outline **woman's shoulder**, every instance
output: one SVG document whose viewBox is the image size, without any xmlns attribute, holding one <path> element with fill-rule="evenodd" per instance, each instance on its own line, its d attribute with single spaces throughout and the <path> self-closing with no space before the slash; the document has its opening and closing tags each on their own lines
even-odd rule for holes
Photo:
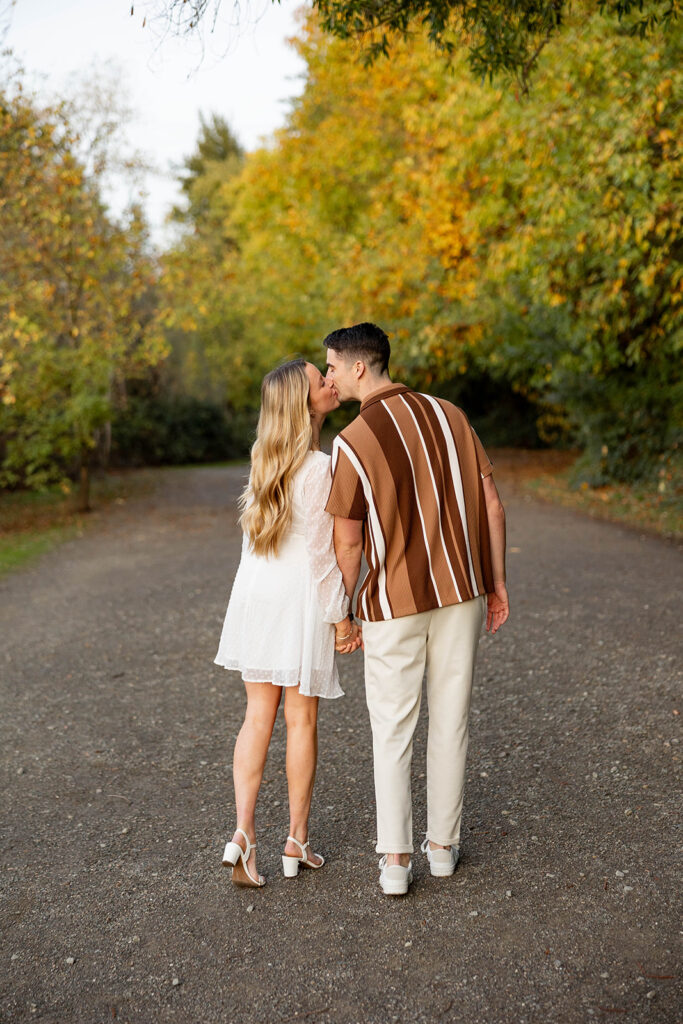
<svg viewBox="0 0 683 1024">
<path fill-rule="evenodd" d="M 322 475 L 326 472 L 330 472 L 331 461 L 331 457 L 327 454 L 321 451 L 310 450 L 307 454 L 301 467 L 307 475 L 312 473 Z"/>
<path fill-rule="evenodd" d="M 316 451 L 309 451 L 306 456 L 298 472 L 299 478 L 304 485 L 316 483 L 325 479 L 329 480 L 331 473 L 331 457 L 324 452 Z"/>
</svg>

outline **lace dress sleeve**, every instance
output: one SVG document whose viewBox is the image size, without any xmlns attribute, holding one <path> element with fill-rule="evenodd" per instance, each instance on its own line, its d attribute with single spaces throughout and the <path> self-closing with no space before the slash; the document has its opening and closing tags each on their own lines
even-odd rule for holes
<svg viewBox="0 0 683 1024">
<path fill-rule="evenodd" d="M 305 480 L 303 489 L 305 528 L 305 538 L 309 567 L 325 622 L 334 623 L 342 620 L 349 612 L 349 600 L 345 593 L 341 574 L 335 556 L 333 540 L 334 517 L 324 510 L 331 484 L 330 462 L 316 460 Z"/>
</svg>

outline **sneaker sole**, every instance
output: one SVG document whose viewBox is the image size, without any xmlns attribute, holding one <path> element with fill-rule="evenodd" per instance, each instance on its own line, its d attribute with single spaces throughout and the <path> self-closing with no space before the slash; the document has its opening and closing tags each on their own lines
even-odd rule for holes
<svg viewBox="0 0 683 1024">
<path fill-rule="evenodd" d="M 403 882 L 387 880 L 380 880 L 380 887 L 385 895 L 395 896 L 407 894 L 409 887 L 412 882 L 412 876 L 407 881 Z"/>
<path fill-rule="evenodd" d="M 449 866 L 439 867 L 435 868 L 430 866 L 430 872 L 433 877 L 448 877 L 452 876 L 455 872 L 455 866 L 447 867 Z"/>
</svg>

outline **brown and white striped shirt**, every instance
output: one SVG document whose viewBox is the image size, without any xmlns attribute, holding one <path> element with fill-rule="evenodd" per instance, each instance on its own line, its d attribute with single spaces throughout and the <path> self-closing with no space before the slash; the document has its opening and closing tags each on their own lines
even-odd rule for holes
<svg viewBox="0 0 683 1024">
<path fill-rule="evenodd" d="M 489 534 L 482 479 L 492 472 L 492 465 L 464 413 L 451 403 L 392 383 L 370 394 L 361 405 L 359 416 L 335 438 L 332 459 L 333 480 L 326 510 L 336 516 L 364 521 L 364 551 L 369 570 L 359 592 L 357 613 L 361 619 L 375 621 L 396 618 L 466 601 L 493 590 Z"/>
</svg>

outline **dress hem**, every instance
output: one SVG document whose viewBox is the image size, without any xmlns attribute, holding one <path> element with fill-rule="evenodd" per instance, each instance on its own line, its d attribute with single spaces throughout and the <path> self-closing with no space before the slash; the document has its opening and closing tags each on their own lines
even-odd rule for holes
<svg viewBox="0 0 683 1024">
<path fill-rule="evenodd" d="M 288 688 L 298 687 L 300 694 L 304 696 L 315 697 L 322 699 L 337 699 L 346 695 L 339 687 L 338 692 L 329 694 L 313 693 L 307 691 L 303 689 L 298 681 L 290 682 L 278 681 L 268 678 L 254 677 L 254 670 L 245 669 L 237 663 L 227 663 L 215 659 L 213 663 L 229 671 L 240 672 L 243 682 L 253 682 Z"/>
</svg>

